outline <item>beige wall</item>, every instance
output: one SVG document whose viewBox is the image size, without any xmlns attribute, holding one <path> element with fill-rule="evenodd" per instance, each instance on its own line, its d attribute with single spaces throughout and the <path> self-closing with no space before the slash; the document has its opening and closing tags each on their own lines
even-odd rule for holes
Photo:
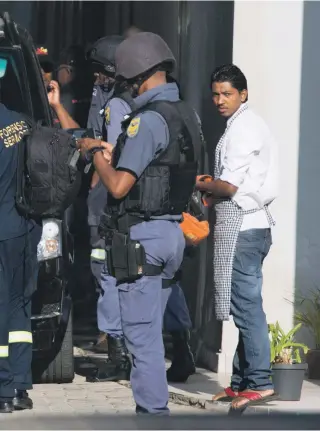
<svg viewBox="0 0 320 431">
<path fill-rule="evenodd" d="M 290 329 L 293 318 L 293 307 L 287 300 L 293 300 L 296 266 L 296 221 L 299 145 L 301 63 L 303 20 L 303 1 L 235 1 L 234 22 L 233 62 L 240 67 L 247 77 L 249 90 L 249 102 L 252 108 L 264 118 L 278 141 L 280 164 L 280 186 L 279 197 L 272 207 L 272 211 L 277 223 L 273 235 L 274 244 L 265 263 L 264 272 L 264 304 L 268 322 L 279 320 L 283 328 Z M 222 349 L 220 356 L 219 365 L 220 371 L 231 371 L 231 362 L 237 339 L 237 333 L 232 322 L 224 323 Z"/>
</svg>

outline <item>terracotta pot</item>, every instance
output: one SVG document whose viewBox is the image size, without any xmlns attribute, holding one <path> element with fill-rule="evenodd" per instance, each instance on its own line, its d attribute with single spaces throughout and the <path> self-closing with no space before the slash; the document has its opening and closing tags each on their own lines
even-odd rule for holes
<svg viewBox="0 0 320 431">
<path fill-rule="evenodd" d="M 308 364 L 308 377 L 309 379 L 320 380 L 320 349 L 312 349 L 308 351 L 306 356 L 306 360 Z"/>
</svg>

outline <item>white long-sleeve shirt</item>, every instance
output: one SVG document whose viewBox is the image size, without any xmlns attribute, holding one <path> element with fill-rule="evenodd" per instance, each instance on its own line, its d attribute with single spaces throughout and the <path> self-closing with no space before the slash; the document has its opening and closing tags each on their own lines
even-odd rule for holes
<svg viewBox="0 0 320 431">
<path fill-rule="evenodd" d="M 278 154 L 277 145 L 269 129 L 263 119 L 257 115 L 252 110 L 247 109 L 234 121 L 226 135 L 221 149 L 220 166 L 220 179 L 239 188 L 233 198 L 238 205 L 245 210 L 249 210 L 257 208 L 261 208 L 275 199 L 278 193 Z M 269 223 L 264 210 L 245 215 L 241 229 L 241 231 L 251 229 L 269 227 Z M 231 122 L 231 117 L 227 122 Z"/>
</svg>

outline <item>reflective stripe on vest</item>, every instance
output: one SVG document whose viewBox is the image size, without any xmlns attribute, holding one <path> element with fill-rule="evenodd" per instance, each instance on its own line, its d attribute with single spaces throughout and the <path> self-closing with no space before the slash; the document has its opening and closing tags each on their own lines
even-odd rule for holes
<svg viewBox="0 0 320 431">
<path fill-rule="evenodd" d="M 3 357 L 8 357 L 9 355 L 9 347 L 7 346 L 0 346 L 0 358 Z"/>
<path fill-rule="evenodd" d="M 92 258 L 100 260 L 105 260 L 106 256 L 105 250 L 101 249 L 93 249 L 91 253 L 91 258 Z"/>
<path fill-rule="evenodd" d="M 13 332 L 9 332 L 9 344 L 14 343 L 32 343 L 32 333 L 27 331 L 11 331 Z"/>
</svg>

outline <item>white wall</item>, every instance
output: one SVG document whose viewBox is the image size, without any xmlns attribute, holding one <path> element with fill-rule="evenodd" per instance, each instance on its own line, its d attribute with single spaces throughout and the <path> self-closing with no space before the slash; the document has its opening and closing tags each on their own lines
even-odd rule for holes
<svg viewBox="0 0 320 431">
<path fill-rule="evenodd" d="M 293 306 L 288 301 L 293 300 L 296 265 L 296 227 L 299 144 L 301 64 L 303 25 L 303 1 L 235 1 L 234 30 L 233 62 L 242 69 L 248 80 L 249 102 L 252 108 L 264 118 L 278 141 L 280 161 L 280 196 L 271 208 L 277 223 L 273 235 L 274 244 L 264 265 L 264 305 L 268 322 L 278 321 L 286 330 L 291 328 L 293 317 Z M 224 323 L 222 347 L 219 364 L 219 371 L 231 371 L 231 361 L 237 341 L 237 333 L 232 322 Z"/>
</svg>

